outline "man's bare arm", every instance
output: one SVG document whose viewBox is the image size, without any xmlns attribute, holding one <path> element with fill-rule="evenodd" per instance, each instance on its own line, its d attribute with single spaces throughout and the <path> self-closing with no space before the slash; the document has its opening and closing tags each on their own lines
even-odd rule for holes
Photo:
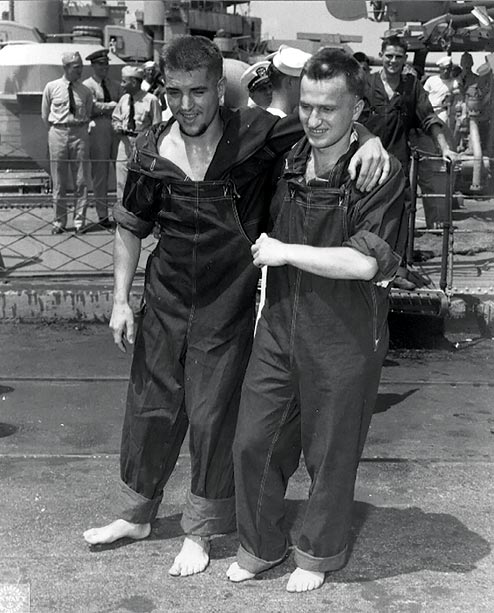
<svg viewBox="0 0 494 613">
<path fill-rule="evenodd" d="M 287 244 L 262 234 L 252 247 L 253 263 L 257 266 L 261 267 L 265 265 L 276 266 L 290 265 L 305 271 L 324 277 L 335 279 L 360 280 L 370 280 L 376 275 L 378 268 L 376 259 L 366 255 L 350 247 L 319 247 L 297 244 Z"/>
<path fill-rule="evenodd" d="M 129 296 L 133 280 L 139 259 L 141 248 L 141 240 L 132 233 L 118 224 L 115 233 L 113 254 L 114 260 L 114 287 L 113 308 L 109 326 L 113 333 L 114 341 L 122 352 L 126 352 L 124 338 L 132 345 L 134 341 L 134 318 L 132 310 L 129 304 Z"/>
<path fill-rule="evenodd" d="M 454 162 L 458 157 L 457 153 L 452 150 L 449 145 L 448 141 L 444 132 L 442 128 L 438 124 L 434 124 L 430 127 L 430 131 L 432 135 L 440 149 L 444 160 Z"/>
</svg>

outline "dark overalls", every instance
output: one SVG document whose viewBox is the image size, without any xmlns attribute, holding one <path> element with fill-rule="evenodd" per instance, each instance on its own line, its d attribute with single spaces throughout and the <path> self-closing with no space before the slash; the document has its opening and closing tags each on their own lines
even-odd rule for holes
<svg viewBox="0 0 494 613">
<path fill-rule="evenodd" d="M 307 570 L 328 571 L 342 567 L 345 562 L 357 468 L 375 403 L 382 364 L 388 345 L 386 280 L 392 279 L 399 264 L 406 237 L 406 218 L 403 201 L 404 177 L 398 161 L 393 158 L 391 174 L 386 183 L 367 195 L 361 195 L 345 177 L 352 148 L 334 168 L 328 182 L 316 180 L 306 183 L 305 172 L 309 147 L 304 139 L 289 155 L 285 172 L 274 202 L 282 204 L 272 236 L 284 242 L 322 247 L 348 246 L 377 259 L 379 271 L 373 281 L 334 280 L 306 272 L 291 266 L 268 268 L 267 298 L 257 330 L 252 353 L 244 382 L 234 450 L 238 529 L 240 541 L 238 560 L 241 567 L 256 573 L 282 561 L 289 546 L 283 527 L 285 494 L 288 479 L 298 467 L 301 450 L 311 479 L 309 498 L 295 552 L 296 566 Z"/>
<path fill-rule="evenodd" d="M 293 121 L 277 128 L 278 120 L 263 111 L 229 112 L 224 110 L 225 131 L 203 182 L 192 181 L 174 164 L 157 154 L 157 141 L 166 124 L 151 130 L 139 140 L 131 163 L 122 206 L 115 211 L 116 221 L 140 237 L 146 236 L 157 222 L 160 228 L 160 239 L 147 264 L 142 316 L 136 337 L 122 438 L 121 458 L 122 497 L 119 503 L 118 516 L 134 523 L 147 523 L 155 518 L 163 493 L 163 489 L 174 468 L 186 431 L 190 429 L 191 486 L 182 520 L 185 533 L 205 536 L 236 530 L 232 450 L 241 387 L 252 344 L 258 271 L 252 264 L 250 246 L 266 225 L 268 214 L 266 198 L 271 180 L 270 172 L 280 148 L 285 150 L 299 137 L 300 129 Z"/>
<path fill-rule="evenodd" d="M 436 147 L 430 135 L 432 126 L 436 125 L 449 132 L 445 125 L 434 112 L 427 93 L 417 78 L 411 74 L 402 74 L 396 91 L 391 100 L 385 89 L 380 73 L 376 72 L 368 77 L 364 109 L 359 119 L 369 130 L 380 137 L 385 148 L 401 162 L 407 182 L 407 206 L 412 201 L 409 182 L 410 160 L 410 139 L 414 140 L 414 146 L 424 150 L 436 151 Z M 434 167 L 442 162 L 424 159 L 420 161 L 418 179 L 422 192 L 444 194 L 445 190 L 444 180 L 433 172 Z M 424 198 L 423 203 L 428 225 L 438 220 L 439 203 L 443 198 Z M 421 137 L 422 143 L 417 141 L 414 128 L 422 130 L 425 134 Z"/>
</svg>

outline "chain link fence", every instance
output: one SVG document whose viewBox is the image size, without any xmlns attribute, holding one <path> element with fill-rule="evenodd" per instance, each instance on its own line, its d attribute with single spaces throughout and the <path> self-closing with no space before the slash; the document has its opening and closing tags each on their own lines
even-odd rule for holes
<svg viewBox="0 0 494 613">
<path fill-rule="evenodd" d="M 16 159 L 3 157 L 0 164 L 0 277 L 20 277 L 112 276 L 113 230 L 99 226 L 93 194 L 89 194 L 84 232 L 77 232 L 70 224 L 62 234 L 52 235 L 53 212 L 50 175 L 39 168 L 8 168 L 8 159 Z M 443 267 L 431 263 L 431 273 L 442 273 L 442 286 L 445 284 L 445 269 L 448 275 L 447 284 L 449 288 L 453 285 L 453 254 L 455 258 L 454 268 L 463 274 L 479 275 L 478 264 L 463 262 L 457 268 L 457 255 L 468 250 L 471 241 L 473 250 L 494 251 L 494 219 L 491 205 L 483 218 L 477 214 L 468 218 L 460 211 L 452 212 L 453 203 L 451 190 L 446 189 L 448 174 L 443 162 L 435 156 L 416 150 L 412 162 L 412 210 L 410 230 L 415 229 L 409 245 L 408 262 L 414 262 L 416 248 L 442 255 Z M 487 178 L 494 161 L 484 159 L 483 175 L 485 186 L 484 191 L 466 197 L 481 202 L 494 200 L 493 181 Z M 143 275 L 147 258 L 155 246 L 156 238 L 151 236 L 143 240 L 137 275 Z M 434 221 L 427 220 L 427 228 L 416 223 L 417 205 L 417 193 L 421 196 L 425 213 L 433 209 Z M 435 188 L 431 190 L 431 184 L 421 184 L 419 169 L 426 162 L 434 164 Z M 75 199 L 72 193 L 66 199 L 69 220 L 73 219 Z M 456 185 L 460 184 L 461 165 L 469 161 L 455 165 L 451 170 L 451 179 L 456 178 Z M 116 200 L 115 192 L 110 192 L 108 199 L 109 219 Z M 494 266 L 492 258 L 482 264 L 485 269 Z M 12 152 L 17 149 L 12 142 Z M 3 138 L 3 147 L 8 145 Z M 414 236 L 421 236 L 417 241 Z"/>
<path fill-rule="evenodd" d="M 50 194 L 16 194 L 2 193 L 0 197 L 0 276 L 19 277 L 33 276 L 37 277 L 58 276 L 111 276 L 113 271 L 112 257 L 113 237 L 113 229 L 102 228 L 99 224 L 93 203 L 90 197 L 87 211 L 86 224 L 82 232 L 76 232 L 69 226 L 64 233 L 52 235 L 53 209 Z M 136 275 L 142 275 L 148 255 L 154 247 L 156 239 L 152 236 L 142 241 L 142 250 Z M 110 194 L 109 211 L 110 220 L 115 197 Z M 71 199 L 67 198 L 67 205 L 71 216 Z"/>
</svg>

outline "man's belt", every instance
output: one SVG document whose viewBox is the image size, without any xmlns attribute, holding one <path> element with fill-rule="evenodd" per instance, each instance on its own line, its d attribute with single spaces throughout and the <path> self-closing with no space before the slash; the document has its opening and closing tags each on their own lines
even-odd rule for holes
<svg viewBox="0 0 494 613">
<path fill-rule="evenodd" d="M 136 137 L 138 134 L 138 132 L 134 130 L 122 130 L 121 129 L 120 134 L 125 136 Z"/>
</svg>

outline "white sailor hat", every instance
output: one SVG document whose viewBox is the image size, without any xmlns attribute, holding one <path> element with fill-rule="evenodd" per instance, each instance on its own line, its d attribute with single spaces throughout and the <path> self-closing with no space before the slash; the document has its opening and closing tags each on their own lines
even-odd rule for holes
<svg viewBox="0 0 494 613">
<path fill-rule="evenodd" d="M 144 72 L 142 68 L 135 66 L 125 66 L 122 68 L 121 75 L 122 73 L 122 78 L 133 77 L 131 78 L 136 78 L 142 80 L 144 79 Z"/>
<path fill-rule="evenodd" d="M 452 64 L 452 58 L 449 56 L 445 56 L 437 61 L 436 64 L 439 67 L 444 67 L 448 66 Z"/>
<path fill-rule="evenodd" d="M 268 60 L 264 60 L 254 64 L 244 71 L 240 79 L 241 86 L 250 90 L 252 90 L 258 86 L 269 81 L 267 70 L 270 64 Z"/>
<path fill-rule="evenodd" d="M 277 52 L 267 57 L 270 57 L 274 67 L 278 69 L 283 74 L 294 77 L 300 77 L 303 67 L 308 59 L 311 57 L 311 54 L 305 52 L 297 48 L 281 45 Z"/>
<path fill-rule="evenodd" d="M 73 51 L 69 52 L 66 52 L 62 54 L 62 64 L 65 65 L 73 63 L 82 63 L 82 59 L 80 54 L 78 51 L 72 52 Z"/>
<path fill-rule="evenodd" d="M 148 60 L 150 61 L 146 61 L 143 65 L 143 68 L 146 69 L 153 68 L 157 68 L 158 66 L 158 65 L 155 61 L 151 60 Z"/>
<path fill-rule="evenodd" d="M 479 76 L 483 77 L 487 75 L 492 71 L 488 62 L 486 62 L 480 66 L 477 70 L 478 77 Z"/>
</svg>

